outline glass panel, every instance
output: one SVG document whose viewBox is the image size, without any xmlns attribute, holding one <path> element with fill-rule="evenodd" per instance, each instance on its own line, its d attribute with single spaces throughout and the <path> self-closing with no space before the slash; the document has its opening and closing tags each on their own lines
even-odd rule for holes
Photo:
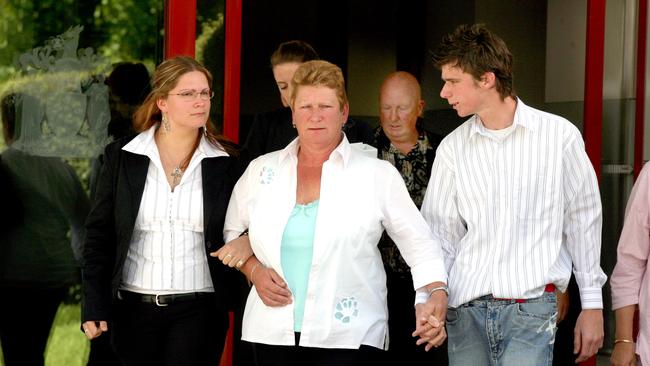
<svg viewBox="0 0 650 366">
<path fill-rule="evenodd" d="M 148 91 L 150 72 L 162 58 L 163 0 L 0 0 L 0 97 L 2 101 L 3 138 L 0 142 L 0 206 L 13 218 L 8 222 L 0 222 L 0 291 L 3 299 L 10 299 L 15 308 L 9 312 L 3 305 L 0 317 L 2 333 L 16 336 L 17 332 L 6 328 L 11 323 L 6 317 L 20 319 L 19 328 L 30 329 L 30 339 L 15 340 L 36 356 L 45 352 L 46 364 L 85 365 L 90 351 L 89 343 L 79 329 L 79 234 L 89 207 L 88 193 L 95 184 L 89 180 L 97 175 L 96 159 L 106 143 L 129 132 L 131 115 Z M 53 321 L 47 351 L 28 345 L 38 334 L 37 328 L 42 328 L 46 336 Z M 38 314 L 52 313 L 49 319 L 40 319 L 21 314 L 21 309 L 32 309 L 39 305 Z M 40 296 L 38 300 L 28 300 L 29 306 L 21 306 L 18 291 Z M 18 363 L 30 364 L 38 362 L 22 358 Z M 55 311 L 62 300 L 65 305 L 60 307 L 54 320 Z M 36 320 L 38 324 L 25 324 L 29 319 Z M 51 311 L 46 310 L 47 302 L 51 302 Z"/>
<path fill-rule="evenodd" d="M 225 0 L 197 0 L 197 20 L 196 59 L 209 69 L 213 76 L 213 83 L 212 87 L 215 93 L 211 106 L 211 119 L 218 131 L 222 131 L 223 125 L 223 97 L 225 41 Z"/>
</svg>

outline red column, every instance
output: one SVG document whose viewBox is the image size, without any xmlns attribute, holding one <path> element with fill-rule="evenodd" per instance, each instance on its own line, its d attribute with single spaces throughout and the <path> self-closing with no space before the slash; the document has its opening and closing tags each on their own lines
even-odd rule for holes
<svg viewBox="0 0 650 366">
<path fill-rule="evenodd" d="M 241 36 L 242 20 L 242 0 L 226 0 L 225 17 L 225 49 L 224 74 L 223 135 L 233 141 L 238 143 L 239 137 L 240 89 Z"/>
<path fill-rule="evenodd" d="M 196 0 L 166 0 L 165 13 L 165 24 L 164 49 L 165 59 L 180 55 L 195 57 L 196 27 Z"/>
<path fill-rule="evenodd" d="M 584 126 L 583 131 L 587 153 L 599 179 L 601 175 L 602 137 L 602 107 L 603 85 L 604 43 L 605 15 L 605 0 L 588 0 L 587 7 L 586 57 L 585 64 Z"/>
</svg>

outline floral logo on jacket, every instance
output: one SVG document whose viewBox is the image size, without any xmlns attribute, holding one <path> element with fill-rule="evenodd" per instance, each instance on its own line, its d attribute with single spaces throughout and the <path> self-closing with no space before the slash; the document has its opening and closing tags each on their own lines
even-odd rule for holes
<svg viewBox="0 0 650 366">
<path fill-rule="evenodd" d="M 263 167 L 260 172 L 260 183 L 263 184 L 270 184 L 273 180 L 275 173 L 273 169 L 268 167 Z"/>
<path fill-rule="evenodd" d="M 335 312 L 334 317 L 341 322 L 346 324 L 351 322 L 352 319 L 357 317 L 359 312 L 358 303 L 355 297 L 349 297 L 341 299 L 335 306 L 336 311 Z"/>
</svg>

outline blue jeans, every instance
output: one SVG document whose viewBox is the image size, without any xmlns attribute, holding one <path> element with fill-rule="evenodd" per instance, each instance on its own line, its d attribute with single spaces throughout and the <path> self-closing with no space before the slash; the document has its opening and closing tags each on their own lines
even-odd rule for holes
<svg viewBox="0 0 650 366">
<path fill-rule="evenodd" d="M 491 366 L 502 365 L 531 366 L 552 365 L 553 349 L 556 328 L 557 308 L 555 292 L 546 292 L 541 296 L 519 304 L 514 300 L 495 299 L 491 296 L 484 296 L 464 304 L 457 308 L 448 308 L 446 326 L 448 336 L 449 366 Z"/>
</svg>

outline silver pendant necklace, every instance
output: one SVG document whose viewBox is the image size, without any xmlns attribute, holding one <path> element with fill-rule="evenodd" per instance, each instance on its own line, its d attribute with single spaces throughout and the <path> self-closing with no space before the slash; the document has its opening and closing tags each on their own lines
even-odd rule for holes
<svg viewBox="0 0 650 366">
<path fill-rule="evenodd" d="M 177 167 L 174 167 L 171 173 L 172 179 L 173 177 L 173 182 L 172 182 L 174 186 L 178 184 L 183 174 L 183 172 L 179 166 L 175 166 Z"/>
</svg>

